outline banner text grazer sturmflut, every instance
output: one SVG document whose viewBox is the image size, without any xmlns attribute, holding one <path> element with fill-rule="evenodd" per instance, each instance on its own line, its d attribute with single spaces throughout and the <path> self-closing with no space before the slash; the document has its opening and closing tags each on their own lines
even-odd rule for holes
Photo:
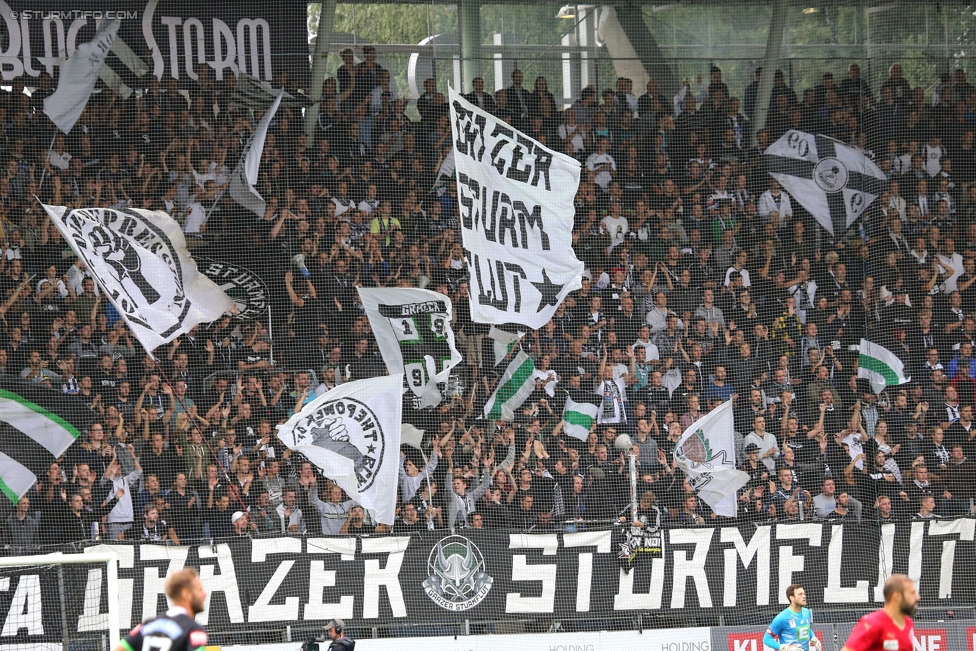
<svg viewBox="0 0 976 651">
<path fill-rule="evenodd" d="M 541 328 L 551 319 L 559 304 L 572 291 L 580 287 L 584 264 L 573 255 L 572 238 L 574 211 L 573 199 L 579 184 L 581 166 L 576 160 L 548 148 L 467 101 L 454 90 L 450 88 L 450 112 L 454 141 L 454 153 L 462 239 L 469 268 L 471 314 L 475 321 L 494 324 L 522 324 L 530 328 Z"/>
<path fill-rule="evenodd" d="M 552 618 L 607 617 L 640 612 L 693 617 L 704 607 L 712 614 L 738 618 L 761 610 L 780 610 L 785 588 L 793 582 L 805 585 L 811 608 L 875 608 L 881 598 L 881 587 L 889 573 L 906 573 L 919 581 L 923 607 L 976 601 L 976 588 L 964 563 L 955 562 L 974 555 L 974 518 L 951 521 L 911 522 L 878 526 L 822 523 L 775 524 L 740 530 L 731 526 L 664 529 L 666 556 L 635 564 L 631 573 L 621 573 L 615 535 L 610 531 L 587 531 L 569 534 L 512 534 L 466 531 L 463 536 L 445 532 L 411 536 L 240 539 L 211 546 L 112 545 L 120 557 L 122 626 L 131 626 L 160 608 L 165 575 L 187 565 L 200 567 L 206 589 L 215 596 L 204 618 L 212 631 L 258 628 L 269 622 L 302 626 L 340 615 L 350 626 L 373 626 L 401 621 L 414 623 L 540 616 Z M 468 567 L 467 590 L 444 598 L 445 579 L 438 567 Z"/>
</svg>

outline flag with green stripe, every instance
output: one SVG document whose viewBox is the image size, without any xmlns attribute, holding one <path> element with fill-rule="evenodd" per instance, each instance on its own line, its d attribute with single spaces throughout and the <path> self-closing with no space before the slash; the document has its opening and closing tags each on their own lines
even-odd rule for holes
<svg viewBox="0 0 976 651">
<path fill-rule="evenodd" d="M 534 361 L 524 351 L 520 351 L 510 363 L 499 380 L 495 390 L 486 403 L 484 409 L 485 418 L 492 420 L 498 420 L 509 421 L 513 419 L 516 411 L 532 393 L 535 387 L 533 376 L 535 368 Z"/>
<path fill-rule="evenodd" d="M 55 390 L 19 382 L 12 381 L 0 383 L 0 490 L 11 502 L 16 503 L 44 473 L 81 435 L 81 428 L 87 425 L 94 415 L 84 404 Z"/>
<path fill-rule="evenodd" d="M 519 342 L 525 333 L 521 331 L 513 331 L 493 325 L 489 328 L 488 337 L 493 340 L 494 362 L 496 366 L 502 362 Z"/>
<path fill-rule="evenodd" d="M 562 429 L 564 433 L 582 441 L 586 441 L 590 431 L 597 417 L 602 398 L 603 397 L 593 392 L 588 392 L 580 389 L 568 392 L 567 399 L 563 410 L 562 421 Z"/>
<path fill-rule="evenodd" d="M 858 369 L 858 377 L 868 379 L 875 394 L 879 394 L 888 386 L 895 386 L 909 382 L 911 378 L 905 375 L 904 363 L 893 352 L 878 344 L 862 339 L 859 346 Z"/>
</svg>

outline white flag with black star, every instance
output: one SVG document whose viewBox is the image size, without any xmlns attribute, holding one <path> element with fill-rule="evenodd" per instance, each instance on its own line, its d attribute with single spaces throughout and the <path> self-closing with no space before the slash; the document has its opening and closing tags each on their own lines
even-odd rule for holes
<svg viewBox="0 0 976 651">
<path fill-rule="evenodd" d="M 522 325 L 529 329 L 541 328 L 551 319 L 557 307 L 567 294 L 580 287 L 584 265 L 572 252 L 572 234 L 575 210 L 573 202 L 578 188 L 581 170 L 579 162 L 564 154 L 552 150 L 464 99 L 455 89 L 450 89 L 450 112 L 454 141 L 454 154 L 461 232 L 469 273 L 469 290 L 472 319 L 481 323 Z"/>
<path fill-rule="evenodd" d="M 841 237 L 883 192 L 888 182 L 886 176 L 863 151 L 826 136 L 790 130 L 765 150 L 765 158 L 768 171 L 796 201 L 809 211 L 821 226 L 835 237 Z"/>
</svg>

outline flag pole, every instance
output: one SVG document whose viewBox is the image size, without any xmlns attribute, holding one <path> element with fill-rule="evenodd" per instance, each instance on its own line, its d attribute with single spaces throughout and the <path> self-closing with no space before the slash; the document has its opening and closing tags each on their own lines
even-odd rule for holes
<svg viewBox="0 0 976 651">
<path fill-rule="evenodd" d="M 273 344 L 272 314 L 272 309 L 269 301 L 268 308 L 268 323 L 269 337 L 271 341 L 269 349 L 269 358 L 272 365 L 274 365 Z"/>
<path fill-rule="evenodd" d="M 55 126 L 50 144 L 44 159 L 44 168 L 38 186 L 38 192 L 42 191 L 47 174 L 48 160 L 53 149 L 53 145 L 57 136 L 58 130 Z"/>
<path fill-rule="evenodd" d="M 632 518 L 631 522 L 636 522 L 638 513 L 637 488 L 637 483 L 636 479 L 637 475 L 636 464 L 636 457 L 633 452 L 633 447 L 628 453 L 629 463 L 631 502 L 631 510 Z"/>
<path fill-rule="evenodd" d="M 432 504 L 433 497 L 433 493 L 431 485 L 430 477 L 430 473 L 426 473 L 425 477 L 428 488 L 428 495 Z M 429 462 L 427 456 L 424 451 L 420 449 L 421 454 L 423 459 L 424 459 L 425 469 Z"/>
</svg>

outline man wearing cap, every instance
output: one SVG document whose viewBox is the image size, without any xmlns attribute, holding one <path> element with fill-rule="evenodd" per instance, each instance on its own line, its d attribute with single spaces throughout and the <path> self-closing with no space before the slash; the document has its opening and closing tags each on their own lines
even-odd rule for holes
<svg viewBox="0 0 976 651">
<path fill-rule="evenodd" d="M 335 617 L 324 625 L 331 643 L 328 651 L 353 651 L 355 647 L 355 641 L 345 636 L 344 631 L 344 621 Z"/>
<path fill-rule="evenodd" d="M 250 527 L 250 519 L 247 513 L 240 511 L 236 511 L 231 518 L 231 522 L 235 535 L 239 537 L 248 535 Z"/>
</svg>

